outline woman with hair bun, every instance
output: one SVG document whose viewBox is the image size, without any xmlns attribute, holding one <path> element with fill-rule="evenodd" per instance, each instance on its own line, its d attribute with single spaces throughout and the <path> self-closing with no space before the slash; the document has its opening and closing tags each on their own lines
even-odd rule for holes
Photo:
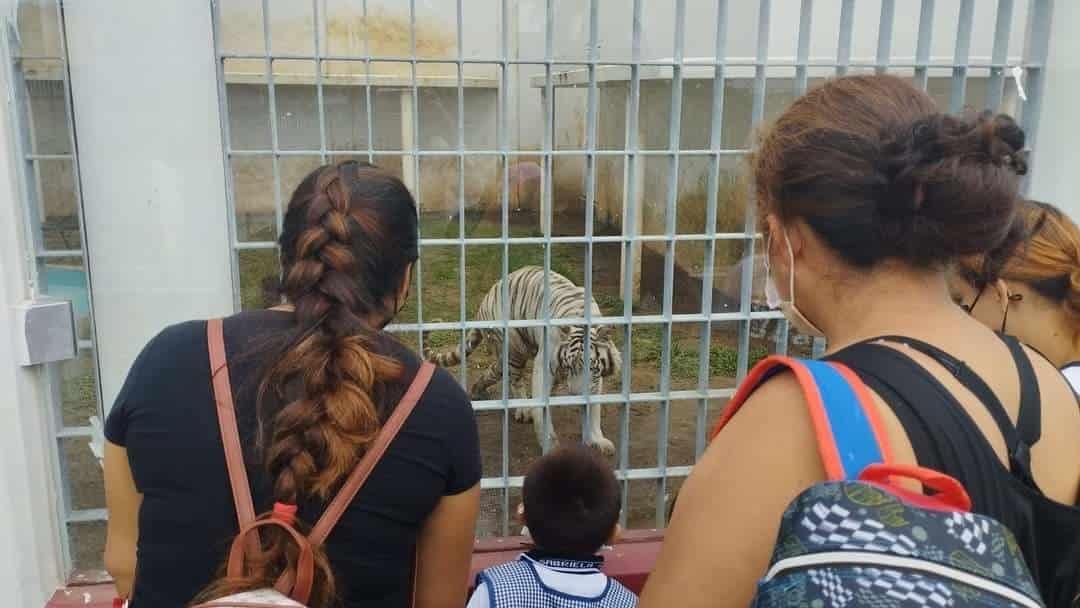
<svg viewBox="0 0 1080 608">
<path fill-rule="evenodd" d="M 1080 395 L 1080 228 L 1058 208 L 1044 202 L 1028 201 L 1021 208 L 1018 218 L 1019 232 L 1024 241 L 1016 246 L 1011 243 L 991 253 L 965 258 L 959 261 L 950 281 L 955 300 L 975 318 L 993 329 L 1013 335 L 1037 351 L 1062 370 L 1076 392 Z"/>
<path fill-rule="evenodd" d="M 414 197 L 399 179 L 367 163 L 345 161 L 317 168 L 300 182 L 290 200 L 279 239 L 283 303 L 268 310 L 246 311 L 215 322 L 190 321 L 166 328 L 147 344 L 133 365 L 106 422 L 105 486 L 109 515 L 105 563 L 131 608 L 175 608 L 250 592 L 273 586 L 285 572 L 296 576 L 295 588 L 306 587 L 308 607 L 460 607 L 465 599 L 479 501 L 480 459 L 477 430 L 470 401 L 450 372 L 426 370 L 415 354 L 383 330 L 406 303 L 420 247 Z M 236 469 L 247 470 L 254 512 L 264 514 L 241 529 L 282 520 L 288 524 L 262 529 L 240 573 L 218 574 L 242 517 L 230 483 Z M 229 411 L 218 388 L 222 372 L 232 394 L 243 465 L 229 470 L 217 409 Z M 357 493 L 339 510 L 329 508 L 369 450 L 376 462 Z M 302 552 L 291 533 L 307 534 L 327 511 L 341 516 L 323 542 L 310 542 L 312 553 Z M 299 555 L 313 555 L 313 573 L 301 586 L 297 563 L 309 564 Z M 210 365 L 223 350 L 227 365 Z M 379 440 L 392 435 L 388 448 Z"/>
<path fill-rule="evenodd" d="M 1000 337 L 954 305 L 947 282 L 947 271 L 956 260 L 995 249 L 1007 240 L 1017 210 L 1019 174 L 1024 172 L 1024 133 L 1010 117 L 988 113 L 958 117 L 941 114 L 928 94 L 891 75 L 860 75 L 831 79 L 795 101 L 761 136 L 752 159 L 753 181 L 768 267 L 767 295 L 800 333 L 828 338 L 827 359 L 848 365 L 867 385 L 896 463 L 922 465 L 945 473 L 963 482 L 977 511 L 1010 527 L 1049 605 L 1066 605 L 1074 593 L 1060 584 L 1062 554 L 1080 548 L 1065 522 L 1080 524 L 1075 508 L 1080 495 L 1080 415 L 1071 388 L 1054 366 L 1010 339 Z M 682 488 L 658 561 L 638 604 L 644 608 L 747 606 L 767 568 L 782 515 L 789 502 L 808 486 L 826 479 L 808 409 L 797 379 L 789 372 L 765 378 L 711 442 Z M 950 372 L 959 359 L 988 386 L 988 400 L 980 399 Z M 1031 445 L 1006 444 L 1019 414 L 1041 431 Z M 901 378 L 918 378 L 918 386 L 935 386 L 914 396 Z M 1020 398 L 1036 389 L 1041 398 Z"/>
</svg>

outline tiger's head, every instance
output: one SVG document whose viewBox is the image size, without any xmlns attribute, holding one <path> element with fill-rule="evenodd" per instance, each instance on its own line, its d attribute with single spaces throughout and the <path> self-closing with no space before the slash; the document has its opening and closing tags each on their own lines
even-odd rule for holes
<svg viewBox="0 0 1080 608">
<path fill-rule="evenodd" d="M 602 378 L 614 376 L 620 371 L 622 362 L 620 352 L 612 340 L 610 326 L 594 326 L 589 329 L 589 359 L 590 375 L 594 384 Z M 570 376 L 579 376 L 583 374 L 585 362 L 584 349 L 586 328 L 582 326 L 564 326 L 560 328 L 562 337 L 556 355 L 556 361 L 559 368 Z"/>
</svg>

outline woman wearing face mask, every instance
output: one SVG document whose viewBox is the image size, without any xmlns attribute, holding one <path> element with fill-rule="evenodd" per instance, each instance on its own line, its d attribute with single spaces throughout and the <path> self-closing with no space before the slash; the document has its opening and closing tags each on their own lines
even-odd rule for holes
<svg viewBox="0 0 1080 608">
<path fill-rule="evenodd" d="M 1010 118 L 983 116 L 962 119 L 941 115 L 929 96 L 897 77 L 878 75 L 832 79 L 796 101 L 761 138 L 751 166 L 770 268 L 770 298 L 799 331 L 828 338 L 829 357 L 849 365 L 868 383 L 897 461 L 931 466 L 962 480 L 974 500 L 975 510 L 999 519 L 1016 532 L 1022 549 L 1030 559 L 1041 549 L 1033 536 L 1030 503 L 1041 490 L 1056 509 L 1077 503 L 1080 493 L 1080 417 L 1070 388 L 1053 366 L 1015 344 L 1011 346 L 953 304 L 946 282 L 946 267 L 957 258 L 989 250 L 1004 240 L 1016 210 L 1023 134 Z M 767 566 L 784 508 L 802 490 L 826 477 L 800 387 L 791 374 L 779 374 L 763 383 L 711 443 L 683 487 L 656 566 L 638 604 L 646 608 L 746 606 Z M 1018 469 L 988 405 L 963 386 L 944 364 L 950 357 L 966 362 L 1005 411 L 1006 424 L 1016 423 L 1022 385 L 1038 388 L 1042 411 L 1033 413 L 1042 434 Z M 913 377 L 941 388 L 914 403 L 886 389 L 889 382 Z M 931 356 L 900 342 L 911 338 L 936 347 Z M 866 350 L 873 350 L 877 364 L 869 374 Z M 916 423 L 921 419 L 933 421 L 929 429 Z M 1030 472 L 1030 485 L 1018 478 Z M 882 335 L 902 338 L 882 342 Z"/>
<path fill-rule="evenodd" d="M 380 433 L 421 371 L 421 359 L 382 330 L 405 304 L 418 251 L 417 209 L 402 181 L 368 164 L 347 161 L 317 168 L 300 183 L 290 200 L 280 239 L 284 303 L 268 310 L 244 311 L 223 320 L 226 381 L 232 384 L 236 420 L 256 513 L 288 518 L 306 535 Z M 181 608 L 205 588 L 204 600 L 273 585 L 282 571 L 297 561 L 297 548 L 279 528 L 262 528 L 263 552 L 249 562 L 248 576 L 220 579 L 208 590 L 239 526 L 215 404 L 221 366 L 211 382 L 209 344 L 220 344 L 207 321 L 192 321 L 168 327 L 148 343 L 133 365 L 106 423 L 105 481 L 109 516 L 105 561 L 122 597 L 130 594 L 131 608 Z M 324 543 L 317 546 L 308 606 L 460 607 L 465 599 L 479 498 L 480 461 L 477 432 L 470 401 L 452 375 L 439 369 Z"/>
<path fill-rule="evenodd" d="M 1028 240 L 1023 244 L 1001 248 L 994 253 L 964 258 L 956 266 L 950 277 L 950 284 L 956 301 L 975 318 L 992 328 L 1015 336 L 1047 358 L 1065 374 L 1076 392 L 1080 395 L 1080 228 L 1057 208 L 1045 203 L 1030 201 L 1022 205 L 1019 219 Z"/>
</svg>

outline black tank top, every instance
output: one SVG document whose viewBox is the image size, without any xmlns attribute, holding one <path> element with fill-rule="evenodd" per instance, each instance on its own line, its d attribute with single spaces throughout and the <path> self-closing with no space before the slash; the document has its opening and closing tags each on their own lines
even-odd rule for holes
<svg viewBox="0 0 1080 608">
<path fill-rule="evenodd" d="M 830 355 L 826 359 L 847 365 L 886 402 L 903 426 L 919 465 L 946 473 L 962 482 L 972 499 L 974 511 L 997 519 L 1012 531 L 1048 606 L 1070 606 L 1080 591 L 1080 508 L 1060 504 L 1044 496 L 1031 474 L 1030 449 L 1041 437 L 1041 397 L 1035 373 L 1024 349 L 1014 337 L 1002 336 L 1016 365 L 1019 376 L 1021 392 L 1017 423 L 1013 425 L 1003 405 L 986 383 L 962 361 L 929 344 L 906 337 L 889 336 L 856 344 Z M 896 348 L 884 345 L 880 341 L 903 344 L 934 359 L 983 403 L 1002 433 L 1010 458 L 1006 469 L 981 431 L 954 396 L 934 375 Z"/>
</svg>

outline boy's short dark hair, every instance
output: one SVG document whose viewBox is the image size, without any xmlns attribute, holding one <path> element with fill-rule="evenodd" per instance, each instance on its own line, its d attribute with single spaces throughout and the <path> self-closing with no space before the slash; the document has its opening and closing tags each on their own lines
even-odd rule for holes
<svg viewBox="0 0 1080 608">
<path fill-rule="evenodd" d="M 556 448 L 533 463 L 524 479 L 523 494 L 525 523 L 538 549 L 565 556 L 580 557 L 593 555 L 607 542 L 617 522 L 621 507 L 621 494 L 611 466 L 595 451 L 582 444 Z"/>
</svg>

